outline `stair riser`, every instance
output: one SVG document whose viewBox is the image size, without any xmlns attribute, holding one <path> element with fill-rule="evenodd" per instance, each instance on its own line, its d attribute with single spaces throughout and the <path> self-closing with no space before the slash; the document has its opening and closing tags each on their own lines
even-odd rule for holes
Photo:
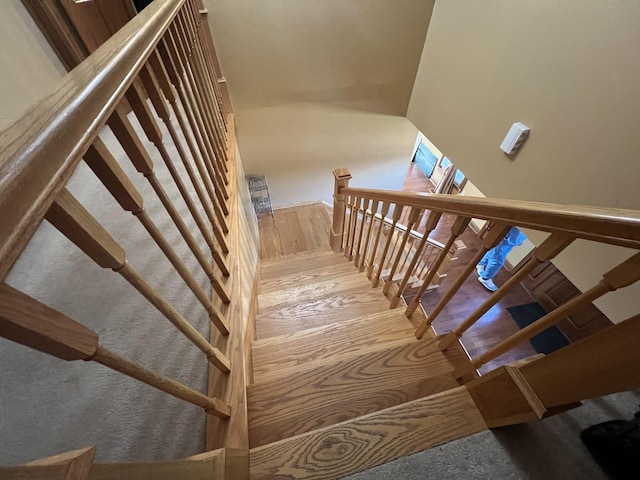
<svg viewBox="0 0 640 480">
<path fill-rule="evenodd" d="M 422 450 L 482 431 L 487 428 L 465 387 L 459 387 L 452 390 L 394 407 L 330 427 L 294 437 L 251 450 L 251 478 L 255 480 L 270 479 L 333 479 L 356 473 Z"/>
<path fill-rule="evenodd" d="M 303 412 L 302 414 L 289 416 L 283 421 L 278 424 L 253 425 L 250 431 L 250 447 L 253 448 L 348 420 L 436 393 L 459 386 L 453 375 L 448 373 L 434 377 L 407 384 L 401 385 L 358 398 L 350 398 L 340 402 L 333 402 L 325 407 Z"/>
<path fill-rule="evenodd" d="M 322 409 L 334 404 L 352 399 L 356 400 L 383 390 L 395 388 L 405 384 L 420 381 L 428 377 L 452 373 L 451 367 L 439 350 L 429 340 L 405 346 L 361 356 L 352 360 L 341 361 L 334 364 L 268 383 L 248 386 L 248 409 L 250 430 L 266 424 L 276 425 L 282 422 L 286 422 L 289 417 L 312 412 L 317 409 Z"/>
</svg>

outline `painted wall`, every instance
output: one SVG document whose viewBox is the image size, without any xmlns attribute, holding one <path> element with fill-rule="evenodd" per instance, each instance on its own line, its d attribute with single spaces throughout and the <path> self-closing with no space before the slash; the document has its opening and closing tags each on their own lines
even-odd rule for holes
<svg viewBox="0 0 640 480">
<path fill-rule="evenodd" d="M 352 185 L 400 189 L 417 132 L 414 126 L 404 118 L 428 24 L 433 1 L 413 0 L 330 0 L 319 2 L 303 2 L 292 0 L 206 0 L 206 4 L 223 72 L 229 83 L 230 92 L 237 118 L 239 144 L 248 174 L 266 174 L 274 206 L 321 199 L 332 202 L 333 185 L 332 168 L 347 166 L 354 177 Z"/>
<path fill-rule="evenodd" d="M 50 91 L 57 81 L 65 75 L 66 71 L 24 7 L 19 0 L 3 0 L 0 4 L 0 129 L 3 129 L 18 118 L 30 105 Z"/>
<path fill-rule="evenodd" d="M 484 2 L 436 1 L 407 117 L 436 144 L 487 196 L 494 197 L 640 209 L 640 192 L 636 186 L 640 175 L 640 97 L 636 89 L 640 82 L 640 60 L 636 46 L 640 44 L 640 3 L 618 0 L 606 2 L 578 1 L 549 2 L 489 0 Z M 603 271 L 630 255 L 631 251 L 580 242 L 553 261 L 582 291 L 596 283 Z M 613 321 L 620 321 L 637 312 L 637 299 L 640 288 L 631 288 L 607 296 L 596 303 Z M 506 157 L 498 148 L 510 125 L 516 121 L 523 122 L 532 129 L 530 137 L 515 158 Z"/>
</svg>

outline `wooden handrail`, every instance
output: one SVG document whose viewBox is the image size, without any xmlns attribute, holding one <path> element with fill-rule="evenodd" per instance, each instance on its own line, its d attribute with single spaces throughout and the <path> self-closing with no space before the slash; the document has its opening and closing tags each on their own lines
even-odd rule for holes
<svg viewBox="0 0 640 480">
<path fill-rule="evenodd" d="M 480 198 L 422 193 L 413 193 L 348 187 L 341 190 L 342 194 L 402 204 L 408 206 L 509 224 L 554 233 L 567 233 L 579 238 L 610 244 L 640 249 L 640 211 L 632 210 L 572 205 L 565 205 L 537 202 Z"/>
<path fill-rule="evenodd" d="M 117 105 L 182 6 L 185 0 L 157 0 L 124 27 L 63 79 L 53 93 L 44 98 L 21 118 L 0 134 L 0 200 L 3 218 L 0 228 L 0 280 L 4 279 L 42 220 L 46 212 L 75 169 L 82 156 Z"/>
</svg>

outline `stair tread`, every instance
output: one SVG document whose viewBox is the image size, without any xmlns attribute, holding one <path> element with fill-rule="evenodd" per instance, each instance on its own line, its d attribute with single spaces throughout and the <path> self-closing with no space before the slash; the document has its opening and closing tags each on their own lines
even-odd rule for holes
<svg viewBox="0 0 640 480">
<path fill-rule="evenodd" d="M 374 315 L 360 317 L 347 321 L 325 325 L 285 335 L 260 340 L 253 342 L 252 351 L 254 377 L 256 381 L 264 380 L 265 374 L 289 375 L 292 368 L 301 367 L 338 357 L 343 358 L 356 356 L 367 351 L 371 351 L 402 343 L 415 342 L 414 328 L 405 316 L 397 310 L 388 310 Z"/>
<path fill-rule="evenodd" d="M 268 294 L 285 289 L 292 288 L 302 285 L 320 282 L 326 280 L 331 280 L 337 277 L 350 276 L 354 274 L 358 274 L 362 277 L 365 284 L 369 284 L 368 279 L 355 268 L 354 265 L 338 255 L 340 262 L 334 265 L 322 266 L 316 268 L 309 266 L 300 272 L 289 273 L 285 275 L 268 278 L 261 278 L 259 282 L 259 287 L 260 295 Z"/>
<path fill-rule="evenodd" d="M 350 420 L 255 448 L 250 449 L 251 479 L 283 478 L 312 479 L 337 478 L 362 471 L 407 455 L 485 430 L 487 427 L 465 387 L 457 387 L 431 396 L 398 405 Z"/>
<path fill-rule="evenodd" d="M 260 270 L 262 279 L 274 278 L 291 274 L 311 268 L 318 268 L 332 265 L 343 264 L 347 261 L 342 255 L 334 253 L 329 247 L 324 247 L 320 249 L 306 251 L 289 255 L 262 260 Z"/>
<path fill-rule="evenodd" d="M 299 303 L 309 301 L 331 295 L 337 295 L 354 291 L 367 290 L 370 288 L 366 278 L 352 268 L 339 275 L 335 275 L 330 278 L 318 279 L 313 282 L 301 282 L 296 285 L 285 285 L 279 290 L 265 293 L 262 290 L 258 300 L 259 310 L 261 312 L 281 305 L 286 306 L 293 302 Z"/>
<path fill-rule="evenodd" d="M 256 317 L 256 330 L 257 338 L 260 339 L 292 333 L 302 330 L 332 323 L 339 322 L 366 315 L 382 312 L 389 309 L 389 302 L 381 293 L 380 288 L 362 291 L 361 286 L 354 291 L 344 292 L 340 294 L 329 294 L 323 297 L 308 301 L 299 303 L 291 301 L 285 304 L 280 304 L 261 311 Z"/>
<path fill-rule="evenodd" d="M 453 369 L 432 339 L 428 339 L 360 355 L 354 358 L 338 359 L 315 368 L 294 372 L 283 381 L 279 378 L 250 385 L 247 390 L 250 438 L 261 436 L 265 428 L 276 430 L 279 424 L 289 426 L 289 418 L 301 415 L 312 415 L 314 411 L 323 410 L 352 400 L 357 401 L 363 398 L 374 396 L 378 393 L 443 375 L 449 375 L 452 381 L 448 386 L 457 385 L 453 376 Z"/>
</svg>

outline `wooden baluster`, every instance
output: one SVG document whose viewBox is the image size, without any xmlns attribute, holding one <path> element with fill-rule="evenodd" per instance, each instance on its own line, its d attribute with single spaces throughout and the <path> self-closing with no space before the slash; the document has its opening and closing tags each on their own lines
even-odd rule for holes
<svg viewBox="0 0 640 480">
<path fill-rule="evenodd" d="M 490 361 L 507 352 L 517 345 L 530 339 L 550 327 L 556 324 L 561 320 L 585 305 L 591 303 L 605 294 L 630 285 L 640 280 L 640 253 L 637 253 L 627 260 L 606 273 L 598 284 L 567 302 L 533 323 L 522 329 L 472 361 L 473 365 L 478 368 Z"/>
<path fill-rule="evenodd" d="M 402 258 L 395 272 L 394 277 L 395 278 L 404 271 L 405 266 L 408 260 L 411 256 L 415 249 L 415 245 L 414 245 L 416 238 L 410 234 L 407 243 L 403 249 L 401 254 Z"/>
<path fill-rule="evenodd" d="M 376 234 L 372 249 L 369 265 L 367 271 L 367 278 L 371 279 L 375 265 L 375 260 L 377 256 L 379 243 L 383 231 L 384 225 L 384 220 L 389 210 L 390 206 L 389 202 L 383 202 L 380 214 L 379 227 Z"/>
<path fill-rule="evenodd" d="M 184 75 L 184 80 L 183 85 L 188 94 L 188 97 L 191 103 L 191 108 L 194 113 L 207 148 L 210 154 L 210 158 L 222 185 L 228 185 L 228 179 L 223 166 L 223 155 L 217 141 L 217 138 L 211 130 L 209 125 L 206 111 L 202 103 L 199 90 L 194 78 L 189 60 L 188 53 L 180 27 L 180 22 L 174 22 L 167 32 L 168 36 L 166 38 L 171 40 L 174 51 L 181 66 L 181 70 Z"/>
<path fill-rule="evenodd" d="M 389 231 L 393 238 L 392 246 L 386 260 L 383 271 L 385 270 L 389 271 L 394 258 L 396 254 L 397 248 L 401 237 L 399 228 L 394 229 Z M 399 223 L 403 222 L 400 218 Z"/>
<path fill-rule="evenodd" d="M 215 130 L 219 137 L 225 153 L 222 165 L 225 170 L 228 171 L 227 167 L 228 157 L 226 154 L 227 145 L 226 124 L 223 117 L 223 113 L 220 107 L 218 95 L 216 91 L 217 86 L 217 82 L 214 82 L 206 65 L 202 48 L 201 40 L 202 22 L 195 8 L 187 9 L 186 26 L 190 30 L 193 40 L 193 47 L 192 54 L 195 61 L 196 72 L 201 79 L 203 89 L 207 99 L 207 104 Z"/>
<path fill-rule="evenodd" d="M 209 173 L 209 177 L 214 184 L 216 197 L 225 215 L 228 215 L 228 209 L 226 203 L 229 196 L 224 183 L 221 177 L 218 173 L 212 149 L 206 140 L 206 135 L 203 131 L 197 110 L 195 110 L 191 92 L 187 83 L 182 81 L 183 66 L 177 53 L 177 49 L 171 36 L 168 32 L 161 42 L 156 46 L 168 74 L 174 86 L 184 110 L 191 128 L 189 130 L 193 135 L 198 146 L 201 157 Z M 183 128 L 184 132 L 188 131 Z"/>
<path fill-rule="evenodd" d="M 423 279 L 424 277 L 425 270 L 427 270 L 435 254 L 435 249 L 434 245 L 427 240 L 427 245 L 423 254 L 422 257 L 421 265 L 417 274 L 417 279 Z"/>
<path fill-rule="evenodd" d="M 203 28 L 203 45 L 205 53 L 205 59 L 212 73 L 213 80 L 219 92 L 220 99 L 219 99 L 221 111 L 224 113 L 225 123 L 226 125 L 226 110 L 232 111 L 230 101 L 230 100 L 226 86 L 226 82 L 221 72 L 216 51 L 206 17 L 207 13 L 206 10 L 199 10 L 200 18 L 204 17 L 201 22 L 208 26 Z"/>
<path fill-rule="evenodd" d="M 334 181 L 334 202 L 332 224 L 330 235 L 330 244 L 333 251 L 337 253 L 343 248 L 343 243 L 344 229 L 346 210 L 346 195 L 341 193 L 342 189 L 347 188 L 349 184 L 349 180 L 352 178 L 347 168 L 333 169 Z"/>
<path fill-rule="evenodd" d="M 158 115 L 162 118 L 179 153 L 181 159 L 204 206 L 206 205 L 205 211 L 213 226 L 222 230 L 225 234 L 229 232 L 228 226 L 223 212 L 214 191 L 213 181 L 210 177 L 206 169 L 205 163 L 197 152 L 187 128 L 182 114 L 177 106 L 175 90 L 172 83 L 156 49 L 151 55 L 147 63 L 140 72 L 140 77 L 146 89 L 150 89 L 149 95 Z M 171 105 L 192 157 L 194 163 L 200 175 L 200 179 L 206 189 L 211 203 L 207 201 L 201 187 L 193 178 L 197 178 L 188 160 L 179 137 L 171 120 L 171 113 L 167 105 L 167 101 Z M 215 212 L 217 221 L 212 217 Z M 215 224 L 219 222 L 219 227 Z"/>
<path fill-rule="evenodd" d="M 201 61 L 198 37 L 199 33 L 194 20 L 188 8 L 183 11 L 184 15 L 178 18 L 178 24 L 182 31 L 185 41 L 189 46 L 190 63 L 194 77 L 197 81 L 197 86 L 201 94 L 204 106 L 209 122 L 210 128 L 216 138 L 217 143 L 220 150 L 221 168 L 226 171 L 226 164 L 228 160 L 226 149 L 227 145 L 226 130 L 217 107 L 217 102 L 211 88 L 208 77 Z"/>
<path fill-rule="evenodd" d="M 229 334 L 229 327 L 224 316 L 212 303 L 207 295 L 145 211 L 142 197 L 100 139 L 96 138 L 94 143 L 84 155 L 84 160 L 113 196 L 123 209 L 132 213 L 141 223 L 163 252 L 198 299 L 208 313 L 210 319 L 219 331 L 224 335 Z"/>
<path fill-rule="evenodd" d="M 226 270 L 226 265 L 222 256 L 217 250 L 206 225 L 195 205 L 192 199 L 164 145 L 161 131 L 144 98 L 146 97 L 140 86 L 134 83 L 127 92 L 126 97 L 133 109 L 147 136 L 148 140 L 155 145 L 170 173 L 179 191 L 207 244 L 210 248 L 215 261 L 219 265 L 223 265 Z M 220 229 L 214 229 L 217 233 L 216 238 L 221 249 L 225 253 L 229 251 L 226 239 Z M 153 91 L 152 84 L 146 92 Z"/>
<path fill-rule="evenodd" d="M 345 217 L 343 229 L 343 234 L 342 243 L 344 250 L 343 254 L 346 258 L 348 254 L 349 242 L 349 238 L 351 234 L 351 220 L 353 212 L 352 204 L 353 202 L 353 197 L 350 195 L 345 195 Z"/>
<path fill-rule="evenodd" d="M 467 330 L 489 310 L 493 306 L 502 298 L 507 294 L 510 289 L 519 284 L 521 280 L 539 265 L 553 258 L 571 244 L 575 237 L 570 236 L 563 234 L 552 234 L 540 245 L 533 250 L 531 257 L 528 262 L 502 285 L 497 291 L 492 293 L 462 324 L 457 327 L 440 341 L 440 347 L 444 349 L 457 341 L 463 334 Z"/>
<path fill-rule="evenodd" d="M 64 188 L 58 196 L 44 217 L 102 268 L 110 268 L 120 274 L 146 298 L 186 337 L 206 355 L 210 363 L 226 374 L 230 371 L 229 360 L 220 350 L 213 346 L 185 319 L 176 311 L 174 307 L 148 284 L 129 264 L 124 250 L 75 198 Z"/>
<path fill-rule="evenodd" d="M 206 413 L 221 418 L 229 418 L 231 413 L 231 408 L 229 405 L 215 397 L 209 397 L 166 376 L 144 367 L 98 345 L 97 351 L 92 358 L 87 359 L 103 365 L 128 376 L 136 379 L 185 401 L 203 408 Z"/>
<path fill-rule="evenodd" d="M 227 171 L 226 166 L 228 159 L 226 149 L 226 132 L 214 106 L 216 105 L 215 100 L 211 97 L 206 77 L 202 71 L 198 51 L 197 30 L 191 21 L 188 9 L 185 9 L 176 19 L 175 24 L 181 34 L 182 41 L 186 55 L 186 60 L 190 67 L 194 83 L 195 90 L 198 94 L 197 98 L 203 111 L 203 118 L 210 134 L 213 138 L 218 154 L 219 165 L 225 175 Z"/>
<path fill-rule="evenodd" d="M 208 200 L 186 155 L 179 137 L 171 121 L 171 114 L 158 85 L 148 65 L 145 65 L 140 72 L 140 77 L 150 98 L 158 116 L 162 119 L 169 132 L 176 149 L 205 212 L 213 227 L 214 234 L 223 251 L 228 251 L 225 235 L 229 230 L 225 219 L 220 212 L 220 217 L 216 219 L 212 207 Z M 218 225 L 218 220 L 222 221 Z"/>
<path fill-rule="evenodd" d="M 494 247 L 502 240 L 512 227 L 509 225 L 494 223 L 483 240 L 482 247 L 470 261 L 451 287 L 447 290 L 445 294 L 434 308 L 427 316 L 426 320 L 419 325 L 415 334 L 418 339 L 422 339 L 428 329 L 438 315 L 453 297 L 463 284 L 470 274 L 476 270 L 476 266 L 480 261 L 487 251 Z M 412 316 L 419 304 L 419 298 L 415 297 L 409 304 L 405 312 L 408 319 Z"/>
<path fill-rule="evenodd" d="M 372 280 L 372 285 L 374 288 L 378 286 L 380 277 L 386 261 L 387 254 L 393 238 L 394 237 L 395 227 L 401 216 L 404 206 L 396 204 L 394 207 L 394 210 L 392 218 L 392 226 L 391 224 L 389 235 L 387 239 L 382 253 L 380 259 L 378 268 Z M 381 223 L 381 231 L 384 227 L 384 220 Z"/>
<path fill-rule="evenodd" d="M 399 285 L 398 291 L 391 300 L 390 308 L 395 308 L 397 307 L 403 292 L 407 285 L 413 273 L 417 263 L 428 240 L 429 235 L 436 227 L 442 215 L 440 212 L 431 211 L 427 218 L 424 235 L 417 246 L 415 253 L 405 273 L 404 277 Z"/>
<path fill-rule="evenodd" d="M 412 207 L 410 210 L 406 227 L 408 227 L 402 236 L 399 249 L 392 266 L 388 277 L 383 288 L 383 293 L 388 294 L 393 283 L 393 277 L 399 265 L 401 257 L 404 252 L 404 248 L 411 233 L 413 226 L 419 218 L 420 209 L 416 207 Z"/>
<path fill-rule="evenodd" d="M 184 104 L 186 100 L 181 90 L 176 90 L 179 86 L 179 80 L 174 66 L 165 67 L 157 50 L 150 55 L 149 62 L 154 74 L 160 85 L 165 96 L 171 105 L 190 152 L 213 205 L 216 217 L 224 232 L 228 234 L 228 229 L 224 215 L 228 214 L 224 195 L 218 188 L 215 172 L 208 170 L 208 164 L 204 157 L 206 153 L 205 148 L 198 143 L 200 150 L 195 147 L 193 137 L 197 143 L 200 139 L 194 128 L 194 121 L 190 118 L 190 113 L 185 106 L 185 111 L 189 120 L 190 129 L 186 124 L 181 111 L 177 104 L 176 91 Z M 172 82 L 178 86 L 173 87 Z"/>
<path fill-rule="evenodd" d="M 422 284 L 411 303 L 415 303 L 419 304 L 421 298 L 428 288 L 436 274 L 440 266 L 444 261 L 454 243 L 459 235 L 463 233 L 471 219 L 467 217 L 456 217 L 456 218 L 451 228 L 451 234 L 447 242 L 439 254 L 435 262 L 430 267 L 429 271 Z"/>
<path fill-rule="evenodd" d="M 377 212 L 380 202 L 379 200 L 372 200 L 372 204 L 370 214 L 370 221 L 365 240 L 364 247 L 359 265 L 359 273 L 364 271 L 368 250 L 370 246 L 371 237 L 375 221 L 375 216 Z"/>
<path fill-rule="evenodd" d="M 350 242 L 348 259 L 351 261 L 354 257 L 356 251 L 359 231 L 359 225 L 361 229 L 360 213 L 363 209 L 363 205 L 365 200 L 363 197 L 356 197 L 356 201 L 354 205 L 353 230 L 353 235 Z"/>
<path fill-rule="evenodd" d="M 109 268 L 121 275 L 161 312 L 176 328 L 206 355 L 210 363 L 224 373 L 229 373 L 229 361 L 222 352 L 210 344 L 176 309 L 147 283 L 129 264 L 124 250 L 75 198 L 64 188 L 49 209 L 45 217 L 48 221 L 85 253 L 95 262 L 103 268 Z"/>
<path fill-rule="evenodd" d="M 358 196 L 350 196 L 350 204 L 349 225 L 347 238 L 347 242 L 345 246 L 345 250 L 344 255 L 350 262 L 353 258 L 353 250 L 355 239 L 356 230 L 358 218 L 358 206 L 361 200 Z"/>
<path fill-rule="evenodd" d="M 60 359 L 70 361 L 76 360 L 95 361 L 190 403 L 201 407 L 209 414 L 223 418 L 229 418 L 231 411 L 228 405 L 216 398 L 211 398 L 152 370 L 147 369 L 104 348 L 99 342 L 98 334 L 72 319 L 5 284 L 0 284 L 0 336 Z M 101 256 L 98 252 L 103 250 L 109 242 L 104 235 L 95 246 L 94 254 Z M 111 254 L 105 253 L 105 259 L 109 258 Z"/>
<path fill-rule="evenodd" d="M 153 164 L 151 159 L 141 143 L 123 111 L 116 110 L 108 122 L 110 127 L 137 170 L 145 176 L 158 196 L 201 266 L 209 278 L 216 293 L 225 303 L 230 303 L 230 298 L 223 283 L 216 277 L 211 266 L 201 250 L 197 242 L 182 219 L 180 215 L 160 184 L 153 170 Z M 228 268 L 223 264 L 228 273 Z"/>
<path fill-rule="evenodd" d="M 366 228 L 366 223 L 367 213 L 369 206 L 370 200 L 364 198 L 359 211 L 362 212 L 362 220 L 360 224 L 360 229 L 358 234 L 358 238 L 356 242 L 356 246 L 354 258 L 354 266 L 358 267 L 361 255 L 362 243 L 364 236 L 364 232 Z"/>
<path fill-rule="evenodd" d="M 226 129 L 226 115 L 222 92 L 218 84 L 216 71 L 211 62 L 213 58 L 212 54 L 208 48 L 208 41 L 207 37 L 208 29 L 208 23 L 203 19 L 194 1 L 187 2 L 191 8 L 193 20 L 197 30 L 198 48 L 202 63 L 204 72 L 205 72 L 213 90 L 217 108 L 219 110 L 223 125 Z"/>
<path fill-rule="evenodd" d="M 198 45 L 202 56 L 203 66 L 215 94 L 215 99 L 217 108 L 220 112 L 221 117 L 223 121 L 223 125 L 226 130 L 226 111 L 221 88 L 218 84 L 218 75 L 213 64 L 215 54 L 210 51 L 209 46 L 210 34 L 207 19 L 202 17 L 206 14 L 206 9 L 203 13 L 194 2 L 190 1 L 189 3 L 192 9 L 194 21 L 198 31 Z"/>
</svg>

